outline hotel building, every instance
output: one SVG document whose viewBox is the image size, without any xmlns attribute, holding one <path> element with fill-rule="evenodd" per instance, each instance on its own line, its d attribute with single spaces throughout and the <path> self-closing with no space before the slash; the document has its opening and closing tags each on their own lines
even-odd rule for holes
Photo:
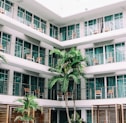
<svg viewBox="0 0 126 123">
<path fill-rule="evenodd" d="M 21 0 L 17 2 L 13 0 L 0 0 L 0 55 L 3 55 L 7 59 L 7 63 L 0 62 L 0 123 L 14 123 L 15 112 L 14 111 L 15 107 L 20 104 L 15 100 L 22 97 L 27 93 L 34 94 L 37 96 L 36 102 L 37 101 L 40 107 L 44 107 L 44 111 L 43 115 L 40 111 L 35 112 L 35 123 L 65 123 L 66 121 L 65 102 L 62 100 L 64 95 L 59 95 L 60 89 L 58 85 L 54 86 L 51 90 L 48 87 L 48 80 L 55 74 L 48 71 L 49 67 L 56 65 L 57 57 L 49 54 L 53 48 L 64 49 L 68 49 L 72 47 L 75 47 L 81 51 L 83 56 L 88 58 L 88 63 L 85 68 L 86 80 L 80 77 L 80 84 L 76 86 L 76 93 L 71 92 L 72 85 L 72 81 L 69 89 L 69 102 L 68 104 L 72 113 L 73 108 L 73 97 L 76 98 L 76 107 L 78 112 L 86 123 L 126 123 L 126 50 L 126 1 L 122 0 L 105 6 L 85 11 L 81 13 L 65 17 L 60 16 L 51 11 L 36 0 Z"/>
</svg>

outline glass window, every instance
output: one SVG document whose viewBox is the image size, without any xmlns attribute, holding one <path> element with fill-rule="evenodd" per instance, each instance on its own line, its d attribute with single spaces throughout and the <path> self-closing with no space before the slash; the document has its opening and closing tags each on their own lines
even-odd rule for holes
<svg viewBox="0 0 126 123">
<path fill-rule="evenodd" d="M 7 84 L 8 80 L 8 71 L 3 69 L 0 69 L 0 93 L 5 94 L 7 94 L 7 89 L 8 91 L 7 86 L 8 88 L 8 82 Z"/>
<path fill-rule="evenodd" d="M 95 94 L 94 89 L 95 91 L 94 86 L 94 79 L 92 78 L 88 79 L 87 78 L 86 85 L 86 99 L 94 99 L 94 92 Z"/>
<path fill-rule="evenodd" d="M 103 47 L 99 47 L 95 48 L 95 61 L 96 59 L 98 63 L 96 64 L 103 64 Z"/>
<path fill-rule="evenodd" d="M 114 15 L 115 23 L 115 29 L 118 29 L 123 28 L 123 14 L 122 13 L 118 13 Z"/>
<path fill-rule="evenodd" d="M 108 45 L 106 46 L 105 47 L 105 53 L 106 63 L 110 63 L 114 61 L 114 45 Z"/>
<path fill-rule="evenodd" d="M 37 77 L 31 76 L 31 92 L 33 92 L 34 94 L 34 92 L 37 88 Z"/>
<path fill-rule="evenodd" d="M 115 44 L 115 48 L 116 52 L 115 50 L 116 54 L 116 62 L 120 62 L 125 60 L 125 44 L 123 43 L 117 43 L 119 44 Z"/>
<path fill-rule="evenodd" d="M 34 16 L 34 28 L 38 29 L 39 27 L 40 29 L 40 18 L 36 16 Z"/>
<path fill-rule="evenodd" d="M 93 48 L 88 48 L 90 49 L 85 49 L 85 54 L 88 62 L 87 63 L 88 67 L 89 66 L 93 65 L 93 60 L 92 62 L 93 58 Z"/>
<path fill-rule="evenodd" d="M 54 38 L 58 39 L 58 27 L 54 26 L 55 25 L 50 24 L 50 36 Z"/>
<path fill-rule="evenodd" d="M 40 56 L 42 59 L 40 63 L 43 64 L 45 64 L 45 56 L 46 58 L 45 53 L 45 48 L 40 47 Z"/>
<path fill-rule="evenodd" d="M 17 12 L 18 20 L 22 23 L 24 23 L 25 11 L 25 10 L 19 7 L 18 8 L 18 14 Z"/>
<path fill-rule="evenodd" d="M 108 15 L 110 16 L 106 16 L 105 19 L 105 31 L 108 31 L 113 30 L 113 24 L 114 26 L 113 21 L 113 15 Z"/>
<path fill-rule="evenodd" d="M 38 56 L 38 46 L 32 45 L 32 55 L 34 58 L 36 60 Z"/>
<path fill-rule="evenodd" d="M 24 58 L 26 58 L 26 54 L 31 54 L 31 44 L 27 42 L 24 42 Z"/>
<path fill-rule="evenodd" d="M 60 37 L 61 41 L 63 41 L 67 40 L 67 29 L 66 31 L 67 27 L 63 27 L 61 28 L 60 29 L 60 33 L 61 39 Z"/>
<path fill-rule="evenodd" d="M 4 48 L 6 53 L 10 53 L 10 47 L 11 35 L 4 33 L 3 32 L 2 41 L 3 50 Z"/>
<path fill-rule="evenodd" d="M 44 87 L 45 79 L 43 78 L 39 78 L 38 87 L 40 88 L 40 92 L 43 93 L 44 91 Z"/>
<path fill-rule="evenodd" d="M 15 72 L 14 71 L 14 75 L 13 88 L 13 95 L 19 96 L 19 94 L 20 96 L 22 92 L 21 88 L 21 84 L 22 78 L 21 73 Z"/>
<path fill-rule="evenodd" d="M 41 24 L 42 32 L 45 33 L 46 33 L 46 21 L 45 21 L 41 19 Z"/>
<path fill-rule="evenodd" d="M 16 38 L 15 51 L 15 56 L 22 58 L 23 56 L 22 57 L 23 45 L 23 40 L 22 40 L 18 38 Z"/>
<path fill-rule="evenodd" d="M 30 26 L 32 22 L 32 14 L 30 12 L 26 11 L 26 17 L 25 15 L 26 22 L 25 20 L 26 25 Z"/>
</svg>

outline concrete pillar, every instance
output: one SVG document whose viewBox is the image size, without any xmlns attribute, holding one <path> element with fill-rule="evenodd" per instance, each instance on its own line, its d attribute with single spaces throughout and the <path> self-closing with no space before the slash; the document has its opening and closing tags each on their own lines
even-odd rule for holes
<svg viewBox="0 0 126 123">
<path fill-rule="evenodd" d="M 18 6 L 15 2 L 13 6 L 13 11 L 12 18 L 15 18 L 17 20 L 18 7 Z"/>
<path fill-rule="evenodd" d="M 80 37 L 84 37 L 84 22 L 80 22 Z"/>
<path fill-rule="evenodd" d="M 9 73 L 8 82 L 8 95 L 12 95 L 13 93 L 13 82 L 14 70 L 10 69 Z"/>
<path fill-rule="evenodd" d="M 49 35 L 50 35 L 50 24 L 47 20 L 46 27 L 46 34 Z"/>
<path fill-rule="evenodd" d="M 46 99 L 48 99 L 48 78 L 45 78 L 45 85 L 44 94 Z"/>
<path fill-rule="evenodd" d="M 87 114 L 86 109 L 82 108 L 81 111 L 81 117 L 85 123 L 86 121 L 87 123 Z"/>
<path fill-rule="evenodd" d="M 123 13 L 123 28 L 126 28 L 126 10 L 124 10 Z"/>
</svg>

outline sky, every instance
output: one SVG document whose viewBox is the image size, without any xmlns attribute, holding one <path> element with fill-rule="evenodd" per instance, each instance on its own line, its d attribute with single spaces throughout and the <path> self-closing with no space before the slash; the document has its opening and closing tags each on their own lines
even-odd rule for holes
<svg viewBox="0 0 126 123">
<path fill-rule="evenodd" d="M 99 7 L 100 7 L 110 4 L 121 1 L 125 1 L 123 0 L 35 0 L 38 2 L 42 4 L 49 9 L 55 13 L 63 17 L 65 17 L 70 15 L 75 14 L 89 10 Z"/>
</svg>

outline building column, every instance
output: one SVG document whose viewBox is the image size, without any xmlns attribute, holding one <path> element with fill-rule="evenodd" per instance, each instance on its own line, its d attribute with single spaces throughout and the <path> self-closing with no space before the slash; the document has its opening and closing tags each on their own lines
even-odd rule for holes
<svg viewBox="0 0 126 123">
<path fill-rule="evenodd" d="M 48 78 L 45 78 L 45 83 L 44 94 L 44 98 L 47 99 L 48 99 Z"/>
<path fill-rule="evenodd" d="M 14 70 L 10 69 L 9 73 L 8 82 L 8 95 L 12 95 L 13 93 L 13 82 Z"/>
<path fill-rule="evenodd" d="M 82 79 L 81 77 L 81 97 L 82 101 L 84 99 L 86 99 L 86 88 L 85 90 L 86 86 L 86 82 L 83 77 Z"/>
<path fill-rule="evenodd" d="M 86 121 L 87 123 L 87 116 L 86 109 L 82 108 L 81 111 L 81 117 L 85 123 Z"/>
<path fill-rule="evenodd" d="M 47 20 L 46 27 L 46 34 L 49 35 L 50 35 L 50 24 Z"/>
<path fill-rule="evenodd" d="M 84 22 L 80 22 L 80 37 L 84 37 Z"/>
<path fill-rule="evenodd" d="M 17 21 L 17 15 L 18 9 L 18 5 L 15 3 L 13 7 L 13 11 L 12 18 L 16 19 Z"/>
<path fill-rule="evenodd" d="M 49 60 L 49 49 L 46 48 L 45 55 L 45 65 L 48 66 Z"/>
<path fill-rule="evenodd" d="M 126 17 L 126 10 L 124 10 L 123 13 L 123 28 L 126 28 L 126 22 L 125 24 L 126 19 L 125 21 Z"/>
<path fill-rule="evenodd" d="M 15 45 L 16 39 L 15 35 L 12 35 L 11 40 L 10 50 L 11 48 L 10 53 L 13 57 L 15 54 Z"/>
</svg>

